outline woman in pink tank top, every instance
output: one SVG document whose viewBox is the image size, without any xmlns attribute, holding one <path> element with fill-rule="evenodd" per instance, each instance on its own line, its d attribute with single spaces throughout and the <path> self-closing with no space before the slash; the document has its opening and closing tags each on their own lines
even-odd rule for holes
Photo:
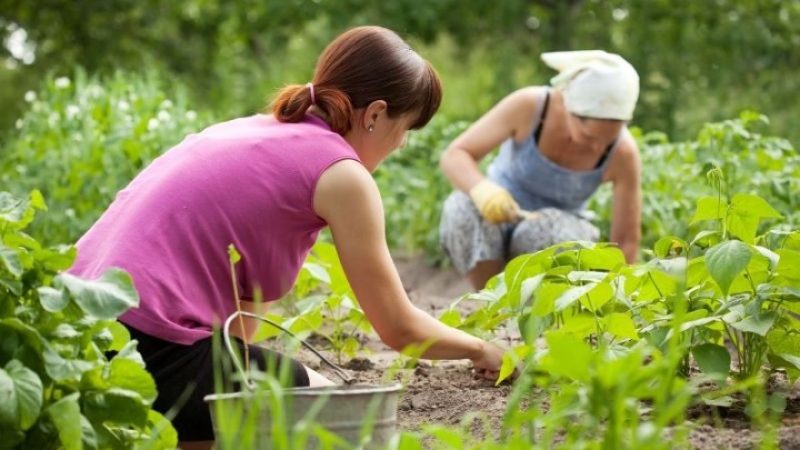
<svg viewBox="0 0 800 450">
<path fill-rule="evenodd" d="M 174 405 L 189 384 L 196 387 L 173 422 L 183 448 L 209 448 L 213 437 L 208 408 L 202 398 L 213 391 L 211 331 L 236 309 L 226 247 L 232 242 L 242 254 L 235 283 L 248 310 L 253 308 L 252 291 L 260 286 L 266 300 L 277 300 L 290 289 L 321 228 L 329 226 L 346 275 L 361 307 L 383 342 L 398 351 L 412 344 L 430 344 L 422 357 L 432 359 L 470 359 L 479 375 L 496 378 L 504 352 L 499 347 L 443 324 L 410 303 L 386 246 L 381 197 L 371 174 L 383 159 L 405 142 L 407 130 L 423 127 L 438 109 L 442 96 L 440 81 L 433 67 L 390 30 L 378 27 L 358 27 L 341 35 L 320 55 L 311 84 L 286 86 L 277 96 L 270 115 L 257 115 L 217 124 L 187 138 L 149 165 L 119 194 L 106 212 L 78 242 L 78 257 L 70 272 L 86 277 L 98 277 L 107 267 L 118 266 L 130 272 L 141 299 L 139 308 L 129 311 L 120 319 L 139 342 L 139 349 L 160 390 L 155 408 L 164 412 Z M 294 361 L 295 386 L 330 384 L 330 380 Z M 265 367 L 267 356 L 253 348 L 254 363 Z M 246 342 L 249 333 L 243 329 L 240 337 Z"/>
</svg>

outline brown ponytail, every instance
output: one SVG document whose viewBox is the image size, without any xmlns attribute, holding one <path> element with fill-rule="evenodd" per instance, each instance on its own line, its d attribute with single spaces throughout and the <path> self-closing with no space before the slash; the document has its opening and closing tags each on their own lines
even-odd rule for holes
<svg viewBox="0 0 800 450">
<path fill-rule="evenodd" d="M 339 36 L 327 47 L 318 60 L 313 79 L 314 105 L 325 113 L 329 124 L 333 130 L 342 135 L 346 134 L 351 128 L 354 111 L 365 107 L 375 100 L 387 101 L 389 117 L 394 117 L 407 113 L 417 114 L 411 128 L 416 129 L 425 126 L 440 106 L 442 94 L 441 82 L 434 68 L 416 53 L 398 36 L 388 29 L 372 26 L 353 28 Z M 273 103 L 272 112 L 280 122 L 299 122 L 313 103 L 310 88 L 304 85 L 294 84 L 282 88 Z"/>
</svg>

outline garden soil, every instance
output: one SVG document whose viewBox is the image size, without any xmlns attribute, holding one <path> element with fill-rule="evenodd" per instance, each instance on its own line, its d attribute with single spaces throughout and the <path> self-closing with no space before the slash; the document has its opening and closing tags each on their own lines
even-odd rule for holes
<svg viewBox="0 0 800 450">
<path fill-rule="evenodd" d="M 493 382 L 474 378 L 469 362 L 438 361 L 423 361 L 415 369 L 397 369 L 397 354 L 373 337 L 364 343 L 369 352 L 366 356 L 343 363 L 349 374 L 360 383 L 379 383 L 390 378 L 399 379 L 405 386 L 398 413 L 399 428 L 412 431 L 430 423 L 453 427 L 462 426 L 477 437 L 491 435 L 498 439 L 503 415 L 511 389 L 509 385 L 495 386 Z M 739 408 L 715 408 L 703 406 L 690 409 L 688 419 L 694 427 L 689 440 L 696 449 L 760 449 L 761 441 L 760 433 L 752 428 L 746 414 Z M 453 270 L 429 267 L 421 258 L 398 259 L 396 263 L 406 290 L 413 303 L 425 311 L 437 315 L 450 306 L 453 301 L 469 291 L 469 284 Z M 800 450 L 800 387 L 787 388 L 785 381 L 782 386 L 790 392 L 780 431 L 780 448 Z M 337 379 L 332 371 L 319 364 L 310 353 L 303 353 L 298 358 L 332 379 Z M 469 312 L 471 302 L 461 302 L 457 307 L 464 313 Z M 472 418 L 469 423 L 462 423 L 465 416 Z"/>
</svg>

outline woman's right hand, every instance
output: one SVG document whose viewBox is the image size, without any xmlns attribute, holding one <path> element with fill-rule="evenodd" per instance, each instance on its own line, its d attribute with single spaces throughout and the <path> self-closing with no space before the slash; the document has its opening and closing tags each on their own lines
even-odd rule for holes
<svg viewBox="0 0 800 450">
<path fill-rule="evenodd" d="M 504 350 L 498 346 L 483 340 L 480 353 L 473 358 L 472 361 L 475 372 L 479 377 L 494 381 L 498 378 L 503 358 Z"/>
</svg>

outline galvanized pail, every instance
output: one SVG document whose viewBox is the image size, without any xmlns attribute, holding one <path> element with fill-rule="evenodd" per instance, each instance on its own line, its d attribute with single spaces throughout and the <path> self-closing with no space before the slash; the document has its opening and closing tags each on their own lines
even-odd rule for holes
<svg viewBox="0 0 800 450">
<path fill-rule="evenodd" d="M 236 429 L 237 448 L 270 449 L 277 440 L 291 439 L 295 425 L 305 422 L 317 424 L 354 446 L 368 442 L 365 448 L 377 448 L 385 446 L 396 432 L 397 411 L 402 384 L 398 383 L 375 385 L 352 384 L 352 379 L 340 368 L 325 358 L 303 340 L 299 341 L 325 362 L 346 384 L 323 387 L 282 389 L 278 392 L 260 390 L 249 380 L 230 341 L 229 327 L 233 319 L 240 315 L 261 320 L 279 328 L 293 336 L 291 332 L 266 318 L 246 312 L 236 312 L 227 319 L 223 328 L 223 337 L 234 364 L 245 382 L 245 390 L 238 392 L 207 395 L 205 399 L 210 408 L 215 435 L 219 436 L 224 426 L 229 434 L 231 426 Z M 309 440 L 304 444 L 304 448 L 317 448 L 321 442 L 311 432 Z M 277 415 L 274 408 L 281 408 Z"/>
</svg>

